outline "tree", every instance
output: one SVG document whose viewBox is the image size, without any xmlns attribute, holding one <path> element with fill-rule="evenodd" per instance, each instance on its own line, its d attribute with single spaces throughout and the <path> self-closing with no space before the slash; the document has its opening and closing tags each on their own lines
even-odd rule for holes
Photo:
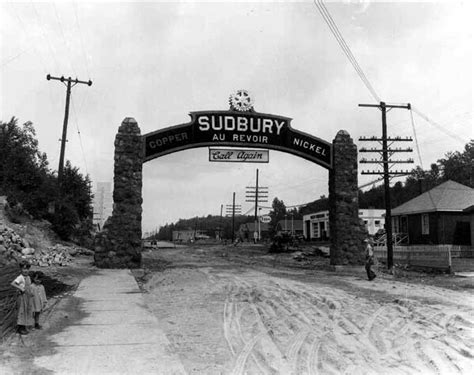
<svg viewBox="0 0 474 375">
<path fill-rule="evenodd" d="M 275 197 L 272 203 L 272 210 L 268 213 L 271 218 L 271 220 L 269 225 L 270 231 L 270 235 L 274 235 L 277 231 L 277 225 L 279 221 L 284 219 L 287 212 L 286 207 L 283 201 L 278 199 L 279 198 Z"/>
<path fill-rule="evenodd" d="M 7 195 L 8 203 L 13 207 L 21 207 L 36 219 L 46 218 L 52 222 L 54 230 L 64 239 L 90 237 L 90 230 L 92 226 L 92 197 L 89 177 L 80 174 L 79 169 L 75 167 L 68 161 L 65 168 L 62 193 L 60 197 L 57 177 L 49 168 L 46 154 L 39 151 L 35 130 L 32 122 L 27 122 L 19 127 L 17 119 L 13 117 L 8 123 L 0 122 L 0 194 Z M 55 202 L 56 209 L 54 213 L 49 211 Z"/>
<path fill-rule="evenodd" d="M 406 179 L 404 183 L 400 182 L 395 183 L 391 190 L 391 206 L 396 207 L 431 189 L 448 180 L 452 180 L 467 186 L 474 187 L 474 141 L 471 140 L 464 148 L 463 152 L 456 151 L 446 153 L 445 157 L 430 165 L 430 169 L 425 170 L 418 166 L 418 167 L 412 170 L 410 175 Z M 376 208 L 384 208 L 384 190 L 382 184 L 366 192 L 359 191 L 359 208 L 366 208 L 373 207 Z"/>
<path fill-rule="evenodd" d="M 43 217 L 47 212 L 49 200 L 56 195 L 56 188 L 49 170 L 46 154 L 40 152 L 38 148 L 38 143 L 34 127 L 31 122 L 27 122 L 21 126 L 18 126 L 18 120 L 14 117 L 7 123 L 0 122 L 0 194 L 4 194 L 8 196 L 8 201 L 12 206 L 20 202 L 29 213 L 36 217 Z"/>
<path fill-rule="evenodd" d="M 452 180 L 474 188 L 474 140 L 472 140 L 467 144 L 465 146 L 463 152 L 456 151 L 447 153 L 444 158 L 438 160 L 442 174 L 443 180 Z"/>
<path fill-rule="evenodd" d="M 53 224 L 53 229 L 64 239 L 75 239 L 81 243 L 86 241 L 92 228 L 92 220 L 93 210 L 91 205 L 92 201 L 91 184 L 88 176 L 84 176 L 80 173 L 78 168 L 71 165 L 70 161 L 67 161 L 64 169 L 61 196 L 57 199 L 56 212 L 49 218 Z"/>
</svg>

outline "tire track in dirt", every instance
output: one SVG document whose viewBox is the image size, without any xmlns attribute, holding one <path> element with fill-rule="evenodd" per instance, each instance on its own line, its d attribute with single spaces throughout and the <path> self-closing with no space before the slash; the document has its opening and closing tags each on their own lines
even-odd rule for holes
<svg viewBox="0 0 474 375">
<path fill-rule="evenodd" d="M 332 290 L 326 287 L 316 288 L 295 281 L 278 279 L 274 281 L 272 277 L 251 274 L 246 277 L 225 275 L 222 280 L 234 286 L 229 289 L 229 299 L 224 307 L 225 312 L 230 309 L 230 300 L 239 305 L 237 313 L 224 312 L 224 328 L 227 341 L 236 360 L 233 374 L 254 373 L 314 374 L 321 373 L 386 373 L 383 369 L 399 373 L 429 372 L 434 374 L 463 373 L 472 357 L 472 344 L 468 337 L 473 325 L 466 309 L 455 314 L 441 311 L 444 306 L 423 304 L 414 300 L 388 302 L 380 304 L 352 296 L 340 290 Z M 375 311 L 369 315 L 366 311 Z"/>
<path fill-rule="evenodd" d="M 252 296 L 252 292 L 247 290 L 242 289 L 241 285 L 233 285 L 233 289 L 237 291 L 231 298 L 239 297 L 249 303 L 238 309 L 237 303 L 226 301 L 226 307 L 228 310 L 231 305 L 232 310 L 237 311 L 232 314 L 227 314 L 224 324 L 224 329 L 226 333 L 228 344 L 232 347 L 232 339 L 236 339 L 245 346 L 239 353 L 234 368 L 233 373 L 237 374 L 241 374 L 250 358 L 257 366 L 259 373 L 268 374 L 275 373 L 275 368 L 271 366 L 266 357 L 259 352 L 255 352 L 254 348 L 260 340 L 268 344 L 273 342 L 269 336 L 267 328 L 263 326 L 259 313 L 254 304 L 250 302 L 256 296 Z M 242 317 L 247 312 L 252 312 L 253 316 L 247 319 L 255 322 L 250 326 L 257 325 L 260 332 L 255 336 L 249 340 L 245 339 L 241 323 Z M 230 332 L 229 326 L 234 326 L 236 334 L 233 337 Z M 247 288 L 251 286 L 246 283 L 243 283 Z M 273 353 L 278 352 L 275 346 Z M 233 353 L 235 357 L 234 349 Z"/>
</svg>

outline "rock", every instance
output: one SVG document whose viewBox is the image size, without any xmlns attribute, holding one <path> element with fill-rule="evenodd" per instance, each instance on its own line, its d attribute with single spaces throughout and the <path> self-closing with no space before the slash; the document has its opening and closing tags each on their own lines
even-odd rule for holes
<svg viewBox="0 0 474 375">
<path fill-rule="evenodd" d="M 298 261 L 301 261 L 305 259 L 305 255 L 304 257 L 303 252 L 299 251 L 297 252 L 295 252 L 292 256 L 292 258 Z"/>
<path fill-rule="evenodd" d="M 22 255 L 31 255 L 35 253 L 35 249 L 31 248 L 27 247 L 29 248 L 23 248 L 21 251 Z"/>
<path fill-rule="evenodd" d="M 69 255 L 73 256 L 77 255 L 78 251 L 78 249 L 73 247 L 69 248 L 68 247 L 68 251 L 67 249 Z"/>
</svg>

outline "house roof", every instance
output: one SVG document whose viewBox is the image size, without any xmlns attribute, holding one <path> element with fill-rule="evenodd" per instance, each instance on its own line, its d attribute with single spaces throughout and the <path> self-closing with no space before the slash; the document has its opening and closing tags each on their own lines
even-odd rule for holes
<svg viewBox="0 0 474 375">
<path fill-rule="evenodd" d="M 279 221 L 277 224 L 281 229 L 282 230 L 286 230 L 290 231 L 293 225 L 293 230 L 298 231 L 302 231 L 303 229 L 303 220 L 293 220 L 293 224 L 291 218 L 289 218 L 285 220 L 284 219 Z M 286 220 L 286 224 L 285 223 Z"/>
<path fill-rule="evenodd" d="M 437 212 L 461 212 L 474 204 L 474 189 L 456 182 L 449 180 L 397 207 L 392 210 L 392 215 L 414 214 L 418 213 Z"/>
<path fill-rule="evenodd" d="M 329 199 L 325 197 L 326 198 L 321 198 L 307 204 L 301 208 L 301 214 L 306 215 L 314 212 L 318 212 L 322 211 L 329 210 Z"/>
<path fill-rule="evenodd" d="M 239 228 L 239 231 L 246 232 L 244 231 L 254 232 L 255 230 L 255 222 L 249 222 L 247 223 L 241 224 Z M 268 231 L 268 223 L 260 223 L 260 231 L 263 232 Z M 258 231 L 258 227 L 257 225 L 257 229 Z"/>
</svg>

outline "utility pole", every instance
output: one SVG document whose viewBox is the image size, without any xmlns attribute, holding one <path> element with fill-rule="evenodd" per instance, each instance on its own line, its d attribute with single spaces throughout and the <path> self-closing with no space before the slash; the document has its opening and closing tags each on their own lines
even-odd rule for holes
<svg viewBox="0 0 474 375">
<path fill-rule="evenodd" d="M 194 230 L 194 241 L 196 241 L 197 230 L 197 226 L 198 218 L 196 215 Z"/>
<path fill-rule="evenodd" d="M 234 242 L 235 224 L 235 191 L 233 194 L 233 200 L 232 221 L 232 242 Z"/>
<path fill-rule="evenodd" d="M 268 202 L 268 187 L 259 187 L 259 171 L 260 170 L 256 169 L 256 184 L 254 187 L 250 186 L 246 186 L 246 202 L 255 202 L 254 213 L 254 232 L 257 231 L 259 217 L 258 219 L 258 203 Z"/>
<path fill-rule="evenodd" d="M 380 104 L 359 104 L 359 107 L 372 107 L 379 108 L 382 113 L 382 138 L 372 137 L 371 138 L 361 137 L 359 141 L 376 141 L 381 143 L 382 149 L 370 148 L 371 149 L 362 148 L 358 151 L 363 152 L 376 152 L 381 153 L 382 160 L 373 159 L 369 160 L 365 159 L 361 159 L 360 163 L 371 163 L 382 164 L 384 171 L 362 171 L 361 174 L 379 175 L 383 175 L 384 185 L 385 208 L 386 212 L 385 219 L 387 258 L 387 267 L 390 271 L 393 266 L 393 248 L 391 208 L 390 183 L 390 176 L 398 176 L 407 175 L 411 172 L 407 170 L 403 171 L 389 171 L 394 164 L 403 163 L 414 163 L 413 159 L 403 160 L 394 160 L 390 159 L 396 152 L 412 152 L 413 148 L 405 148 L 407 149 L 397 148 L 391 149 L 390 147 L 394 142 L 407 141 L 412 141 L 411 137 L 402 138 L 398 137 L 391 138 L 387 136 L 387 124 L 386 120 L 387 108 L 390 110 L 394 108 L 411 109 L 411 105 L 409 103 L 405 105 L 391 105 L 381 101 Z"/>
<path fill-rule="evenodd" d="M 223 204 L 221 204 L 220 213 L 220 219 L 219 236 L 219 240 L 222 241 L 223 222 Z"/>
<path fill-rule="evenodd" d="M 90 86 L 92 85 L 92 81 L 82 81 L 77 79 L 72 79 L 71 77 L 65 78 L 64 76 L 58 77 L 54 77 L 49 74 L 45 77 L 49 80 L 56 80 L 60 81 L 66 85 L 66 96 L 65 113 L 62 133 L 61 144 L 60 157 L 58 171 L 58 181 L 59 191 L 61 192 L 62 181 L 63 175 L 64 162 L 65 148 L 65 144 L 67 140 L 67 128 L 68 124 L 69 108 L 71 92 L 71 88 L 80 83 Z"/>
<path fill-rule="evenodd" d="M 235 238 L 235 215 L 237 214 L 241 214 L 241 205 L 236 205 L 235 202 L 235 197 L 236 193 L 234 191 L 233 193 L 233 201 L 232 205 L 226 205 L 226 216 L 232 216 L 232 242 L 234 242 Z"/>
</svg>

